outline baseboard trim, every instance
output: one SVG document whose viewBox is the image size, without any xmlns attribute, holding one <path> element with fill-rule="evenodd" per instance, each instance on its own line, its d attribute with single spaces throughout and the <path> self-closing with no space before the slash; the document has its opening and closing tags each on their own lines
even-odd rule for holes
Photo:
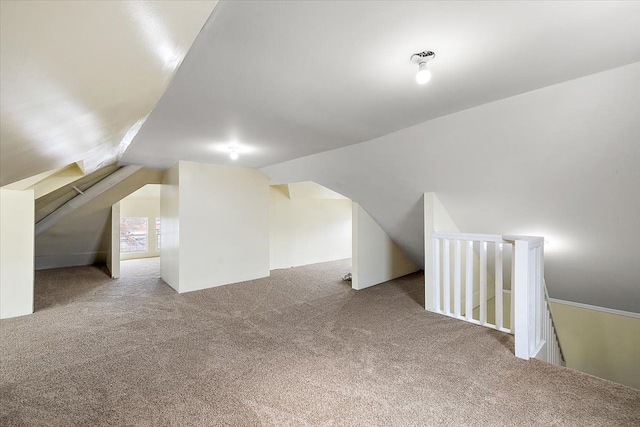
<svg viewBox="0 0 640 427">
<path fill-rule="evenodd" d="M 585 309 L 597 311 L 623 316 L 635 318 L 640 319 L 640 313 L 631 312 L 598 306 L 564 300 L 554 298 L 550 298 L 550 302 L 565 305 L 572 306 Z M 504 293 L 511 294 L 511 290 L 504 289 Z"/>
<path fill-rule="evenodd" d="M 550 302 L 554 303 L 576 307 L 591 310 L 603 312 L 611 314 L 629 317 L 640 319 L 640 313 L 631 312 L 620 310 L 597 306 L 581 303 L 570 301 L 562 300 L 554 298 L 550 298 Z"/>
</svg>

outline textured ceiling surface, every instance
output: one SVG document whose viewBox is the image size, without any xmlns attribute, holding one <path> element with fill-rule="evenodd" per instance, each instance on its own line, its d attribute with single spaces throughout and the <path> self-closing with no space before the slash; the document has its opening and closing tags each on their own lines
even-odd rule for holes
<svg viewBox="0 0 640 427">
<path fill-rule="evenodd" d="M 640 36 L 640 2 L 355 2 L 220 2 L 162 98 L 125 153 L 121 162 L 164 168 L 179 160 L 260 167 L 372 139 L 440 116 L 633 62 L 640 57 Z M 433 74 L 430 84 L 419 86 L 414 79 L 418 67 L 409 60 L 412 53 L 432 49 L 437 55 L 429 64 Z M 230 144 L 241 147 L 240 159 L 233 163 L 225 150 Z"/>
<path fill-rule="evenodd" d="M 115 162 L 127 143 L 127 133 L 146 117 L 160 97 L 213 9 L 217 1 L 2 1 L 0 5 L 1 80 L 0 127 L 0 186 L 78 161 L 83 161 L 87 173 L 102 165 Z"/>
</svg>

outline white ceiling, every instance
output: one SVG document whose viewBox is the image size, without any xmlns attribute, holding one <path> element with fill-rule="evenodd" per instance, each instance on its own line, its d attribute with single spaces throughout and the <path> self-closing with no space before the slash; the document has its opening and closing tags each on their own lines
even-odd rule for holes
<svg viewBox="0 0 640 427">
<path fill-rule="evenodd" d="M 114 162 L 126 144 L 125 135 L 135 124 L 149 113 L 162 94 L 216 3 L 210 1 L 2 1 L 0 5 L 1 91 L 0 114 L 0 186 L 81 160 L 88 174 L 102 164 Z"/>
<path fill-rule="evenodd" d="M 625 66 L 573 80 L 442 117 L 366 142 L 290 161 L 262 169 L 275 183 L 311 180 L 359 202 L 416 264 L 424 265 L 424 240 L 423 193 L 434 191 L 459 229 L 469 233 L 543 236 L 545 240 L 545 277 L 551 297 L 600 306 L 640 313 L 640 166 L 640 61 Z"/>
<path fill-rule="evenodd" d="M 261 167 L 371 139 L 443 115 L 639 60 L 640 50 L 640 2 L 395 2 L 223 2 L 218 5 L 177 73 L 174 80 L 122 158 L 124 164 L 135 163 L 163 169 L 179 159 L 213 163 L 232 163 L 224 149 L 230 144 L 238 144 L 244 149 L 235 165 Z M 427 86 L 418 86 L 414 78 L 417 67 L 408 60 L 412 53 L 428 49 L 437 53 L 430 65 L 434 76 Z"/>
<path fill-rule="evenodd" d="M 472 232 L 551 235 L 548 258 L 550 287 L 567 299 L 635 311 L 640 310 L 636 237 L 640 231 L 638 197 L 637 66 L 607 73 L 634 81 L 618 85 L 600 74 L 515 98 L 508 97 L 640 61 L 640 2 L 225 2 L 218 4 L 197 39 L 192 43 L 216 2 L 59 2 L 1 2 L 0 186 L 81 160 L 88 170 L 117 158 L 155 103 L 159 101 L 120 161 L 161 168 L 180 160 L 258 167 L 276 165 L 263 170 L 288 182 L 314 180 L 361 203 L 395 240 L 418 261 L 422 252 L 421 193 L 435 190 L 462 230 Z M 415 84 L 416 66 L 409 61 L 410 54 L 427 49 L 437 52 L 430 64 L 434 76 L 426 87 Z M 231 143 L 242 147 L 240 159 L 232 163 L 224 149 Z M 369 140 L 363 144 L 282 164 L 278 163 Z M 508 173 L 483 175 L 485 163 Z M 561 255 L 563 247 L 578 250 Z"/>
</svg>

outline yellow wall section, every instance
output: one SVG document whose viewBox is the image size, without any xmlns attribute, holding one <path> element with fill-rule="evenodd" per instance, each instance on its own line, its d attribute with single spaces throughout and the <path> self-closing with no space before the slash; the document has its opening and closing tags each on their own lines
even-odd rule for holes
<svg viewBox="0 0 640 427">
<path fill-rule="evenodd" d="M 563 351 L 567 360 L 567 367 L 585 372 L 639 389 L 640 389 L 640 319 L 572 306 L 559 303 L 552 303 L 552 309 Z"/>
</svg>

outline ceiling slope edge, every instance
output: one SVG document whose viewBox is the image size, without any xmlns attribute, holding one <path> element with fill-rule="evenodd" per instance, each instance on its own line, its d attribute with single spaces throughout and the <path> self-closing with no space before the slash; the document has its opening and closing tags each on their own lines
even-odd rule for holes
<svg viewBox="0 0 640 427">
<path fill-rule="evenodd" d="M 118 1 L 108 2 L 2 2 L 1 25 L 1 112 L 0 185 L 5 185 L 81 160 L 87 173 L 117 162 L 127 143 L 162 96 L 217 3 L 216 0 L 193 2 L 165 2 L 159 1 L 137 2 Z"/>
</svg>

